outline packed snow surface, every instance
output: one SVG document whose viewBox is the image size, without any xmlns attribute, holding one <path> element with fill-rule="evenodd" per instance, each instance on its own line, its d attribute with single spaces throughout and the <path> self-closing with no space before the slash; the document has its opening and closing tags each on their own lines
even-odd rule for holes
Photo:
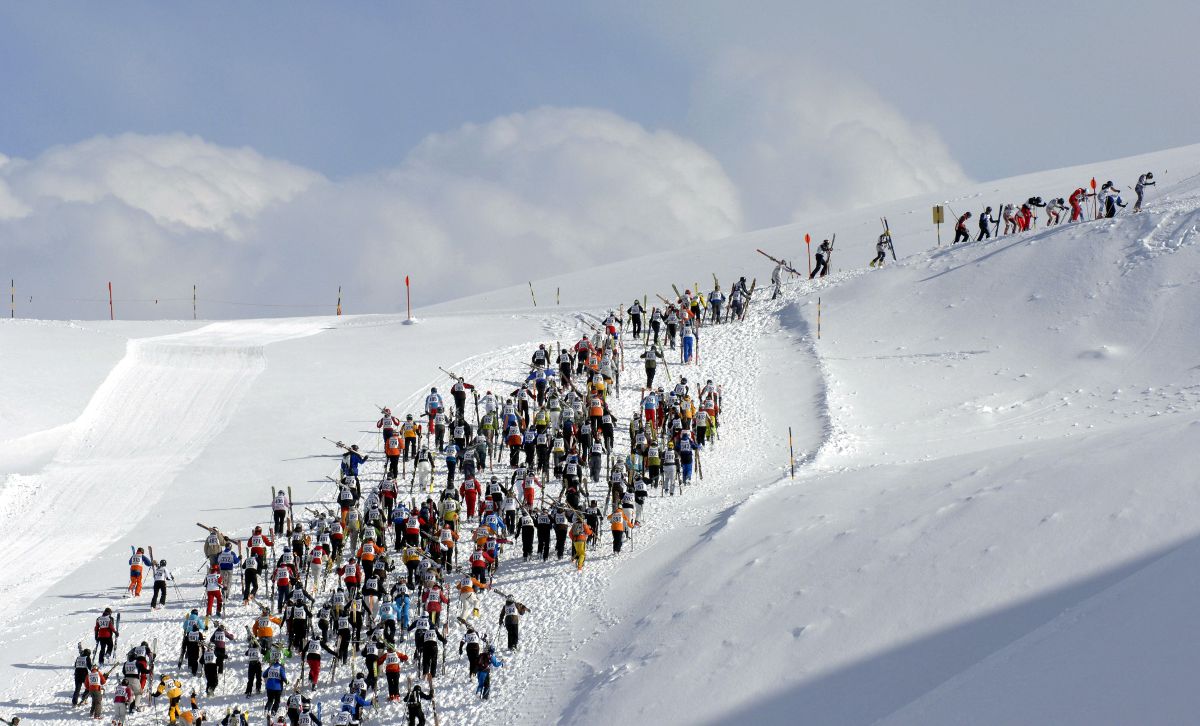
<svg viewBox="0 0 1200 726">
<path fill-rule="evenodd" d="M 1200 497 L 1194 473 L 1200 430 L 1200 146 L 1016 178 L 822 219 L 534 283 L 543 306 L 533 308 L 526 285 L 420 310 L 420 326 L 389 316 L 260 320 L 220 324 L 0 322 L 0 475 L 0 514 L 8 544 L 0 606 L 0 715 L 67 723 L 73 651 L 105 604 L 123 611 L 123 645 L 157 637 L 167 670 L 174 665 L 181 616 L 199 602 L 202 523 L 239 533 L 268 519 L 271 487 L 292 487 L 297 509 L 329 499 L 339 457 L 322 435 L 378 449 L 377 405 L 415 413 L 428 386 L 449 384 L 439 365 L 505 394 L 524 377 L 529 354 L 539 342 L 568 344 L 609 308 L 719 281 L 726 290 L 742 273 L 760 283 L 746 322 L 702 329 L 700 366 L 670 366 L 671 374 L 725 385 L 721 437 L 703 456 L 705 478 L 679 497 L 652 499 L 628 552 L 593 552 L 582 574 L 564 562 L 504 561 L 496 583 L 531 606 L 518 653 L 504 653 L 490 702 L 474 700 L 463 663 L 452 651 L 437 693 L 442 723 L 597 723 L 706 722 L 869 724 L 1192 723 L 1200 705 L 1196 688 Z M 1143 213 L 953 246 L 935 247 L 928 206 L 946 201 L 959 212 L 1035 196 L 1066 196 L 1093 176 L 1126 185 L 1151 168 L 1160 179 Z M 185 601 L 151 612 L 147 598 L 123 599 L 129 545 L 152 545 L 178 577 Z M 818 240 L 837 231 L 832 276 L 815 282 L 795 278 L 771 301 L 763 249 L 805 270 L 804 232 Z M 900 261 L 869 270 L 879 216 L 889 217 Z M 619 412 L 626 418 L 637 405 L 640 345 L 630 342 Z M 241 702 L 244 668 L 236 657 L 209 714 Z M 234 605 L 225 618 L 239 634 L 252 611 Z M 491 597 L 480 620 L 493 628 L 501 599 Z M 326 684 L 318 694 L 329 710 L 340 691 Z M 384 720 L 400 720 L 402 706 L 384 705 Z M 797 475 L 789 477 L 789 427 Z"/>
</svg>

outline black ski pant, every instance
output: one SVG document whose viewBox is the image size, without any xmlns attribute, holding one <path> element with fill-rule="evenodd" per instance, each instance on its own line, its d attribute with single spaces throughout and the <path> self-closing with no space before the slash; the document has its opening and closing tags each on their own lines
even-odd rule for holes
<svg viewBox="0 0 1200 726">
<path fill-rule="evenodd" d="M 650 324 L 651 329 L 653 333 L 653 341 L 654 345 L 658 345 L 659 338 L 661 322 L 653 319 Z"/>
<path fill-rule="evenodd" d="M 248 600 L 252 595 L 257 597 L 258 591 L 257 571 L 250 569 L 243 570 L 243 600 Z"/>
<path fill-rule="evenodd" d="M 538 541 L 538 553 L 544 561 L 548 559 L 550 548 L 550 532 L 548 526 L 537 527 Z"/>
<path fill-rule="evenodd" d="M 613 542 L 613 553 L 621 553 L 624 536 L 624 530 L 612 530 Z"/>
<path fill-rule="evenodd" d="M 284 530 L 286 513 L 286 510 L 273 510 L 274 527 L 274 531 L 276 535 L 282 534 Z"/>
<path fill-rule="evenodd" d="M 98 663 L 103 665 L 106 657 L 111 657 L 113 653 L 113 639 L 111 636 L 104 638 L 97 638 L 98 650 Z"/>
<path fill-rule="evenodd" d="M 961 241 L 965 242 L 970 241 L 970 237 L 969 233 L 965 227 L 960 226 L 956 228 L 956 232 L 952 244 L 955 244 Z"/>
<path fill-rule="evenodd" d="M 261 693 L 262 687 L 262 671 L 261 662 L 252 662 L 248 663 L 248 669 L 245 695 L 249 696 L 252 691 L 256 693 Z"/>
<path fill-rule="evenodd" d="M 282 690 L 275 690 L 267 689 L 267 698 L 265 706 L 265 710 L 272 715 L 273 715 L 277 712 L 280 705 Z"/>
<path fill-rule="evenodd" d="M 507 646 L 510 651 L 518 646 L 519 631 L 519 623 L 506 623 L 505 625 L 507 632 Z"/>
<path fill-rule="evenodd" d="M 646 366 L 647 387 L 652 389 L 656 371 L 656 366 Z"/>
<path fill-rule="evenodd" d="M 823 277 L 828 274 L 828 258 L 819 254 L 816 257 L 816 263 L 810 275 L 810 279 L 820 276 Z"/>
<path fill-rule="evenodd" d="M 521 534 L 522 538 L 522 552 L 524 559 L 528 560 L 532 556 L 534 540 L 535 527 L 523 527 Z"/>
<path fill-rule="evenodd" d="M 886 255 L 886 250 L 881 250 L 883 251 L 878 252 L 876 257 L 872 260 L 872 266 L 881 264 L 885 261 Z"/>
<path fill-rule="evenodd" d="M 397 697 L 401 694 L 399 692 L 400 682 L 400 671 L 387 671 L 385 674 L 387 682 L 389 697 Z"/>
<path fill-rule="evenodd" d="M 153 592 L 151 606 L 153 608 L 160 604 L 166 605 L 167 599 L 167 585 L 166 581 L 155 581 L 153 585 Z"/>
<path fill-rule="evenodd" d="M 389 454 L 387 457 L 387 476 L 390 478 L 397 478 L 399 471 L 399 466 L 400 454 Z"/>
<path fill-rule="evenodd" d="M 976 238 L 976 242 L 981 241 L 985 239 L 989 239 L 991 236 L 990 230 L 985 226 L 981 226 L 978 236 Z"/>
<path fill-rule="evenodd" d="M 85 668 L 77 668 L 74 672 L 75 687 L 72 696 L 72 707 L 75 707 L 78 703 L 80 693 L 86 681 L 88 670 Z"/>
<path fill-rule="evenodd" d="M 407 722 L 408 726 L 425 726 L 426 722 L 426 718 L 420 705 L 410 705 L 408 708 L 408 718 Z"/>
<path fill-rule="evenodd" d="M 420 673 L 422 677 L 427 676 L 436 677 L 437 673 L 438 654 L 436 646 L 427 648 L 423 645 L 422 650 L 422 659 Z M 436 638 L 431 642 L 436 643 Z M 429 638 L 435 638 L 432 634 Z M 431 641 L 426 641 L 427 644 Z"/>
<path fill-rule="evenodd" d="M 640 315 L 631 315 L 632 329 L 632 336 L 636 338 L 640 337 L 642 326 L 642 319 Z"/>
<path fill-rule="evenodd" d="M 567 528 L 563 527 L 556 527 L 555 536 L 556 541 L 555 544 L 556 555 L 558 559 L 562 559 L 564 555 L 564 549 L 567 532 Z"/>
</svg>

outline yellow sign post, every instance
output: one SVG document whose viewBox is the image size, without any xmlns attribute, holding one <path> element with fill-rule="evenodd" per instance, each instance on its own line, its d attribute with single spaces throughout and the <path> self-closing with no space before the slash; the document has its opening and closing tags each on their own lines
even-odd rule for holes
<svg viewBox="0 0 1200 726">
<path fill-rule="evenodd" d="M 940 226 L 944 221 L 944 207 L 940 205 L 935 205 L 932 209 L 932 214 L 933 222 L 937 227 L 937 242 L 940 247 Z"/>
</svg>

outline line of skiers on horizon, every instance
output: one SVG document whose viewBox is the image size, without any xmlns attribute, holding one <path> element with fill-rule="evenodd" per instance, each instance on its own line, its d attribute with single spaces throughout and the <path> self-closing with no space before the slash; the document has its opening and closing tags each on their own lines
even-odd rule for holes
<svg viewBox="0 0 1200 726">
<path fill-rule="evenodd" d="M 1105 182 L 1098 191 L 1089 192 L 1086 187 L 1077 187 L 1068 198 L 1053 198 L 1047 202 L 1039 196 L 1031 197 L 1019 206 L 1009 203 L 1002 205 L 998 216 L 993 217 L 993 207 L 987 206 L 979 217 L 977 241 L 1024 231 L 1035 229 L 1037 225 L 1037 209 L 1046 209 L 1046 226 L 1052 226 L 1062 223 L 1066 212 L 1070 210 L 1070 215 L 1064 220 L 1072 223 L 1086 221 L 1087 200 L 1094 198 L 1096 202 L 1093 219 L 1116 217 L 1118 210 L 1128 206 L 1121 196 L 1121 191 L 1112 180 Z M 1152 171 L 1141 174 L 1134 188 L 1137 197 L 1132 211 L 1139 212 L 1142 206 L 1146 187 L 1156 185 Z M 967 226 L 973 214 L 969 211 L 958 217 L 955 227 L 955 235 L 952 244 L 971 240 L 971 234 Z"/>
</svg>

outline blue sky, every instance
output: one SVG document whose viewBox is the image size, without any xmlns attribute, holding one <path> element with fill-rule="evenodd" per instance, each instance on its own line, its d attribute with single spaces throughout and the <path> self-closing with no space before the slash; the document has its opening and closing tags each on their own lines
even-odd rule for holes
<svg viewBox="0 0 1200 726">
<path fill-rule="evenodd" d="M 185 131 L 224 145 L 243 145 L 337 176 L 389 166 L 428 133 L 542 105 L 599 107 L 646 125 L 667 127 L 689 137 L 705 135 L 689 123 L 689 88 L 712 56 L 729 46 L 753 47 L 817 62 L 861 78 L 912 120 L 932 124 L 971 177 L 983 178 L 1190 143 L 1200 98 L 1178 81 L 1200 69 L 1189 36 L 1200 23 L 1196 3 L 1091 2 L 1080 4 L 936 2 L 895 3 L 711 2 L 505 2 L 7 3 L 0 7 L 0 75 L 6 98 L 0 152 L 29 158 L 53 144 L 77 141 L 99 133 Z"/>
</svg>

